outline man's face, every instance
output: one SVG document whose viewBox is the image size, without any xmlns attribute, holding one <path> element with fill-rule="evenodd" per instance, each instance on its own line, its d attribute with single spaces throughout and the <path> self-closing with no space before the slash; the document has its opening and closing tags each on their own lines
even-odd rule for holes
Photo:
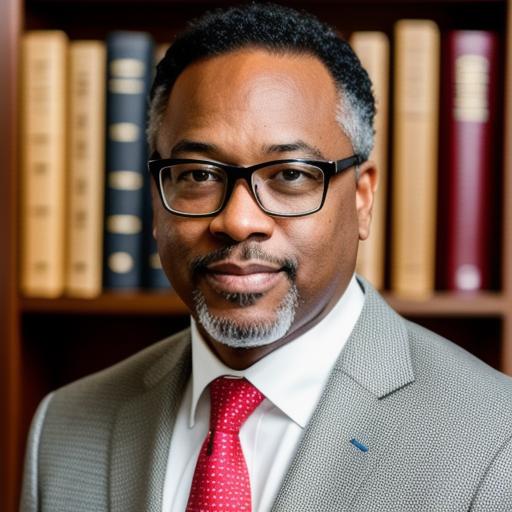
<svg viewBox="0 0 512 512">
<path fill-rule="evenodd" d="M 224 361 L 234 367 L 248 366 L 273 349 L 290 340 L 315 323 L 330 310 L 344 291 L 354 271 L 358 239 L 367 237 L 375 178 L 373 166 L 367 163 L 361 166 L 361 179 L 356 183 L 354 172 L 349 171 L 332 178 L 323 208 L 312 215 L 292 218 L 272 217 L 260 210 L 244 180 L 238 181 L 225 208 L 214 217 L 204 218 L 179 217 L 165 211 L 154 189 L 154 230 L 163 266 L 175 289 L 190 309 L 211 346 Z M 338 160 L 354 154 L 351 145 L 335 119 L 338 97 L 333 80 L 324 65 L 316 58 L 304 55 L 273 55 L 263 50 L 245 49 L 197 62 L 184 70 L 173 87 L 157 142 L 157 150 L 163 158 L 195 158 L 242 166 L 278 159 L 295 158 Z M 229 347 L 215 329 L 215 325 L 248 339 L 253 348 L 238 349 Z"/>
</svg>

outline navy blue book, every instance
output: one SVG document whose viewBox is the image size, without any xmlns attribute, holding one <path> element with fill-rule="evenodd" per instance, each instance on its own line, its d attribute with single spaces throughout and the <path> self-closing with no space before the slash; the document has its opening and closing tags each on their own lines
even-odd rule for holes
<svg viewBox="0 0 512 512">
<path fill-rule="evenodd" d="M 142 32 L 113 32 L 107 36 L 107 117 L 105 227 L 104 250 L 104 287 L 108 289 L 135 289 L 142 286 L 144 234 L 143 230 L 146 163 L 147 157 L 147 146 L 145 132 L 148 107 L 148 98 L 152 75 L 154 44 L 150 35 Z"/>
<path fill-rule="evenodd" d="M 151 176 L 149 172 L 145 173 L 145 199 L 144 230 L 143 266 L 143 284 L 145 288 L 155 290 L 170 290 L 170 284 L 162 268 L 157 248 L 156 242 L 152 235 L 152 216 L 151 193 L 150 189 L 151 185 Z"/>
</svg>

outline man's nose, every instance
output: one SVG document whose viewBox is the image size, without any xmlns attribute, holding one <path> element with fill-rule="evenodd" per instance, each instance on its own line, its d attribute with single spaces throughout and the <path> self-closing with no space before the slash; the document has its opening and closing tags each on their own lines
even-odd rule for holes
<svg viewBox="0 0 512 512">
<path fill-rule="evenodd" d="M 272 235 L 275 224 L 274 219 L 261 210 L 251 192 L 246 182 L 239 180 L 235 185 L 232 191 L 231 196 L 224 208 L 219 214 L 212 218 L 210 226 L 210 230 L 213 235 L 221 237 L 227 237 L 238 242 L 246 240 L 252 237 L 264 238 L 268 238 Z"/>
</svg>

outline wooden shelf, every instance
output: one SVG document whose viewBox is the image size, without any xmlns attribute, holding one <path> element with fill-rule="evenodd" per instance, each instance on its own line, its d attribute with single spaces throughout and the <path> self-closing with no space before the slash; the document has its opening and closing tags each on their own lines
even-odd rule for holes
<svg viewBox="0 0 512 512">
<path fill-rule="evenodd" d="M 49 299 L 27 298 L 21 298 L 21 313 L 79 314 L 84 315 L 138 315 L 142 316 L 163 315 L 185 315 L 189 313 L 181 299 L 173 292 L 120 292 L 116 293 L 110 292 L 93 299 L 65 298 Z"/>
<path fill-rule="evenodd" d="M 21 298 L 21 311 L 25 314 L 40 314 L 38 313 L 93 315 L 129 315 L 152 316 L 171 315 L 176 316 L 189 314 L 187 308 L 178 296 L 173 292 L 144 292 L 114 293 L 110 292 L 93 299 L 62 298 L 50 299 Z M 415 316 L 502 316 L 510 306 L 502 294 L 495 292 L 481 292 L 473 294 L 466 294 L 447 292 L 437 292 L 429 298 L 420 300 L 402 298 L 388 292 L 383 294 L 388 303 L 401 314 Z"/>
<path fill-rule="evenodd" d="M 481 317 L 490 316 L 499 316 L 504 315 L 510 306 L 507 300 L 501 293 L 495 292 L 482 292 L 469 294 L 450 292 L 437 292 L 428 299 L 417 300 L 404 298 L 385 292 L 384 297 L 389 304 L 401 314 L 411 316 L 435 316 L 439 317 L 444 316 L 477 316 Z"/>
</svg>

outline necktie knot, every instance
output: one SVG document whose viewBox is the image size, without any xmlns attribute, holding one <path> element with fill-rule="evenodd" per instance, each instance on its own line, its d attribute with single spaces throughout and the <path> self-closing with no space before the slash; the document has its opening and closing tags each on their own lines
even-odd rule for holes
<svg viewBox="0 0 512 512">
<path fill-rule="evenodd" d="M 210 383 L 211 410 L 210 417 L 210 429 L 220 432 L 238 433 L 243 424 L 261 402 L 265 396 L 246 379 L 238 378 L 221 377 Z"/>
</svg>

